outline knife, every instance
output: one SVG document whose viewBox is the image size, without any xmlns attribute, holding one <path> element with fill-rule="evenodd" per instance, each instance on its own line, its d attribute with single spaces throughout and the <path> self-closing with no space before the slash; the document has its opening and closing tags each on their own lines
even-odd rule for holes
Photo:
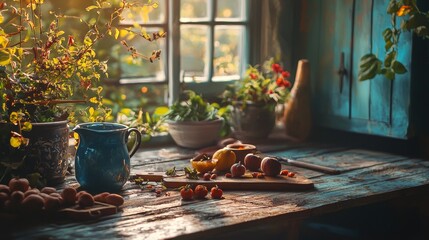
<svg viewBox="0 0 429 240">
<path fill-rule="evenodd" d="M 316 171 L 325 173 L 327 174 L 336 175 L 341 173 L 341 171 L 337 169 L 329 167 L 313 164 L 311 163 L 294 160 L 284 157 L 274 156 L 274 158 L 278 159 L 278 160 L 286 162 L 291 165 L 294 166 L 308 169 Z"/>
</svg>

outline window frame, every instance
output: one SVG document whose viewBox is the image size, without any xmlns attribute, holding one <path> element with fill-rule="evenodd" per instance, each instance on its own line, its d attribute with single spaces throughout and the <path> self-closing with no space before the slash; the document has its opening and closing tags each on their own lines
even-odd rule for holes
<svg viewBox="0 0 429 240">
<path fill-rule="evenodd" d="M 236 79 L 225 81 L 213 82 L 214 68 L 213 64 L 214 46 L 214 30 L 216 25 L 232 25 L 244 27 L 244 36 L 242 50 L 242 64 L 239 75 L 244 73 L 249 64 L 255 64 L 259 62 L 260 53 L 257 51 L 250 51 L 250 49 L 259 49 L 260 43 L 261 0 L 243 0 L 247 3 L 244 11 L 245 17 L 241 20 L 226 21 L 222 20 L 216 20 L 217 0 L 208 0 L 210 12 L 207 20 L 201 21 L 180 21 L 180 10 L 181 0 L 159 0 L 165 1 L 167 13 L 165 16 L 165 22 L 161 23 L 157 23 L 139 24 L 145 27 L 158 27 L 166 30 L 167 34 L 165 48 L 162 54 L 164 62 L 164 71 L 165 77 L 164 81 L 154 81 L 150 78 L 124 78 L 120 77 L 119 84 L 124 85 L 143 84 L 168 84 L 168 105 L 173 104 L 179 97 L 184 84 L 186 88 L 202 94 L 204 97 L 211 98 L 217 97 L 227 85 L 233 83 Z M 209 27 L 208 48 L 208 57 L 209 61 L 208 78 L 207 82 L 192 83 L 188 82 L 184 83 L 183 78 L 181 71 L 180 50 L 180 25 L 205 25 Z"/>
</svg>

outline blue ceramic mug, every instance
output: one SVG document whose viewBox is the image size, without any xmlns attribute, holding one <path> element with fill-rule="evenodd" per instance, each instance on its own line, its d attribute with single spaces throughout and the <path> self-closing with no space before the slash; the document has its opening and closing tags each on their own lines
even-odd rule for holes
<svg viewBox="0 0 429 240">
<path fill-rule="evenodd" d="M 82 188 L 89 191 L 96 192 L 110 191 L 111 192 L 119 191 L 129 178 L 130 174 L 130 159 L 138 149 L 141 143 L 141 134 L 136 128 L 129 128 L 125 125 L 114 123 L 106 123 L 98 122 L 96 123 L 85 123 L 79 124 L 72 130 L 79 134 L 79 144 L 76 152 L 75 161 L 75 169 L 76 179 Z M 128 151 L 127 146 L 128 138 L 131 132 L 136 132 L 136 139 L 132 148 Z"/>
</svg>

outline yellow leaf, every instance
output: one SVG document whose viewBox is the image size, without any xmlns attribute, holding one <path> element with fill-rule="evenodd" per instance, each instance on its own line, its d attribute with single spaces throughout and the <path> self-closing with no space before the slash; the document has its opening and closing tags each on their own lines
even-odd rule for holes
<svg viewBox="0 0 429 240">
<path fill-rule="evenodd" d="M 163 106 L 161 107 L 157 107 L 154 112 L 154 114 L 159 116 L 163 115 L 167 113 L 169 109 L 168 107 Z"/>
<path fill-rule="evenodd" d="M 11 137 L 10 140 L 10 145 L 15 148 L 16 148 L 20 147 L 22 142 L 21 139 L 22 138 L 16 137 Z"/>
<path fill-rule="evenodd" d="M 9 52 L 5 50 L 0 50 L 0 64 L 1 66 L 5 66 L 9 64 L 11 60 L 11 58 Z"/>
<path fill-rule="evenodd" d="M 114 35 L 115 39 L 118 39 L 120 32 L 116 27 L 115 29 L 115 37 Z"/>
<path fill-rule="evenodd" d="M 24 122 L 24 124 L 22 126 L 21 130 L 24 131 L 31 131 L 32 129 L 32 124 L 29 122 Z"/>
<path fill-rule="evenodd" d="M 15 125 L 17 125 L 19 120 L 19 114 L 16 112 L 12 112 L 10 115 L 10 122 L 14 124 Z"/>
<path fill-rule="evenodd" d="M 62 31 L 58 31 L 56 35 L 58 37 L 64 34 L 66 32 Z"/>
<path fill-rule="evenodd" d="M 92 5 L 90 7 L 89 5 L 86 9 L 86 11 L 91 11 L 91 10 L 99 8 L 98 6 Z"/>
<path fill-rule="evenodd" d="M 411 6 L 406 5 L 402 5 L 404 6 L 401 6 L 399 10 L 398 10 L 396 14 L 398 15 L 396 16 L 403 16 L 408 14 L 411 10 Z"/>
<path fill-rule="evenodd" d="M 155 9 L 159 7 L 159 6 L 158 2 L 156 2 L 151 5 L 154 9 Z"/>
<path fill-rule="evenodd" d="M 0 46 L 4 48 L 6 47 L 9 41 L 7 37 L 6 39 L 6 36 L 2 35 L 0 35 Z"/>
<path fill-rule="evenodd" d="M 73 138 L 76 140 L 79 140 L 79 136 L 78 133 L 74 132 L 73 134 Z"/>
<path fill-rule="evenodd" d="M 0 11 L 0 23 L 3 23 L 4 19 L 4 17 L 1 13 Z"/>
<path fill-rule="evenodd" d="M 92 97 L 92 99 L 91 97 L 89 101 L 92 103 L 96 103 L 94 104 L 98 103 L 98 101 L 96 97 Z"/>
<path fill-rule="evenodd" d="M 91 117 L 92 115 L 93 117 L 94 112 L 94 108 L 92 107 L 91 106 L 88 110 L 88 111 Z"/>
</svg>

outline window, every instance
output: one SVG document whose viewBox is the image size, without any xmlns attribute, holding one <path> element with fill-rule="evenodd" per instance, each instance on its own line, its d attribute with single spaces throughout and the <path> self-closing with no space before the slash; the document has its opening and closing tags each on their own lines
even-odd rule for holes
<svg viewBox="0 0 429 240">
<path fill-rule="evenodd" d="M 150 51 L 157 49 L 162 49 L 161 60 L 150 64 L 146 61 L 131 58 L 124 49 L 119 46 L 117 50 L 111 52 L 110 67 L 110 75 L 120 80 L 120 89 L 129 89 L 138 94 L 146 95 L 157 91 L 158 97 L 164 101 L 168 98 L 171 103 L 177 99 L 181 88 L 180 84 L 185 84 L 187 89 L 192 89 L 207 96 L 215 96 L 223 90 L 226 84 L 239 79 L 248 64 L 248 17 L 249 1 L 243 0 L 158 0 L 159 7 L 155 9 L 150 7 L 135 9 L 125 14 L 126 18 L 119 24 L 133 26 L 131 21 L 137 21 L 143 31 L 151 35 L 155 32 L 167 31 L 167 38 L 152 42 L 144 41 L 139 38 L 129 39 L 129 44 L 139 49 Z M 126 90 L 122 93 L 126 95 L 131 92 Z M 143 52 L 148 56 L 151 52 Z M 162 88 L 165 92 L 160 91 Z"/>
</svg>

